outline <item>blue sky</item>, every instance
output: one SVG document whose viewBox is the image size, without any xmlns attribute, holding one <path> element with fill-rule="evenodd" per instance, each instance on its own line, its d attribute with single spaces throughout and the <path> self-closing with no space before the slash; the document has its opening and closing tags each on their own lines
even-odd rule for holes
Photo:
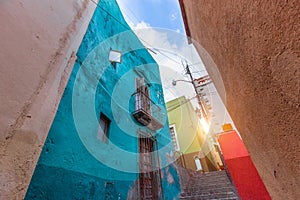
<svg viewBox="0 0 300 200">
<path fill-rule="evenodd" d="M 207 72 L 202 61 L 193 45 L 188 45 L 178 0 L 117 0 L 126 21 L 147 48 L 153 49 L 156 53 L 149 51 L 160 67 L 160 71 L 165 100 L 166 102 L 183 95 L 187 98 L 193 98 L 195 95 L 194 89 L 191 84 L 184 82 L 178 82 L 175 88 L 172 84 L 172 80 L 191 80 L 184 72 L 182 64 L 186 59 L 188 62 L 194 78 L 198 78 L 207 74 Z M 212 128 L 217 132 L 221 131 L 221 124 L 232 121 L 218 95 L 214 95 L 217 90 L 213 87 L 207 92 L 213 92 L 213 94 L 208 95 L 213 109 L 213 114 L 216 115 L 212 124 Z M 196 98 L 190 102 L 196 107 L 199 107 Z"/>
<path fill-rule="evenodd" d="M 180 33 L 184 33 L 184 28 L 180 8 L 178 0 L 117 0 L 122 10 L 125 10 L 125 17 L 129 18 L 135 25 L 139 23 L 143 22 L 147 24 L 152 27 L 155 27 L 171 29 L 175 31 L 179 31 Z"/>
<path fill-rule="evenodd" d="M 192 85 L 180 82 L 175 88 L 172 84 L 172 80 L 190 80 L 188 76 L 184 73 L 182 62 L 184 59 L 188 60 L 189 64 L 202 62 L 192 45 L 188 45 L 187 39 L 185 35 L 184 27 L 178 0 L 117 0 L 124 17 L 127 22 L 147 48 L 154 50 L 155 54 L 153 52 L 149 51 L 160 67 L 160 70 L 165 100 L 166 102 L 183 95 L 191 99 L 195 94 Z M 198 66 L 190 66 L 193 67 L 192 71 L 203 71 L 204 68 L 203 64 Z M 193 104 L 198 106 L 196 99 L 194 99 Z M 194 74 L 195 78 L 200 76 L 203 74 Z"/>
</svg>

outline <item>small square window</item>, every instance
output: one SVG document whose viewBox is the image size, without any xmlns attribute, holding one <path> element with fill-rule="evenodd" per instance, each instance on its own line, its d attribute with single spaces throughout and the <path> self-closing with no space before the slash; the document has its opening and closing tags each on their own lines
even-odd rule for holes
<svg viewBox="0 0 300 200">
<path fill-rule="evenodd" d="M 109 60 L 112 64 L 117 63 L 122 63 L 122 53 L 121 51 L 113 50 L 111 49 L 109 53 Z"/>
<path fill-rule="evenodd" d="M 108 143 L 108 139 L 109 135 L 108 133 L 110 124 L 111 121 L 102 113 L 100 115 L 100 119 L 98 132 L 97 137 L 98 139 L 106 143 Z"/>
</svg>

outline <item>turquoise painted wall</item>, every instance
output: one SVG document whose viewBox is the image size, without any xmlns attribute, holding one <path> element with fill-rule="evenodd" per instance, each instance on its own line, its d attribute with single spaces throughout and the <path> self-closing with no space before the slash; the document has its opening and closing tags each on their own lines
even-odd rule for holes
<svg viewBox="0 0 300 200">
<path fill-rule="evenodd" d="M 180 191 L 179 179 L 175 165 L 169 163 L 173 161 L 168 156 L 173 149 L 169 129 L 158 66 L 154 60 L 126 23 L 115 0 L 101 0 L 96 10 L 77 54 L 77 59 L 42 151 L 28 190 L 25 199 L 132 199 L 138 178 L 138 148 L 137 129 L 147 131 L 156 136 L 158 142 L 159 156 L 162 168 L 164 199 L 177 199 Z M 136 123 L 131 114 L 134 109 L 135 78 L 144 77 L 149 87 L 151 99 L 161 108 L 164 117 L 161 121 L 165 126 L 158 131 L 154 132 Z M 111 121 L 109 129 L 109 142 L 105 143 L 97 138 L 100 113 L 105 114 Z M 108 60 L 110 48 L 122 51 L 122 63 L 113 66 Z"/>
</svg>

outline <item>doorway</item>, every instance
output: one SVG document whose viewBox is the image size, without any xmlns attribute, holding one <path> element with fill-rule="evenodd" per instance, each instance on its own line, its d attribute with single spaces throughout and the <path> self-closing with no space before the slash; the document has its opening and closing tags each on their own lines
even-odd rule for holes
<svg viewBox="0 0 300 200">
<path fill-rule="evenodd" d="M 160 171 L 158 165 L 158 156 L 157 156 L 155 151 L 156 147 L 155 138 L 153 137 L 143 137 L 142 134 L 139 134 L 139 167 L 140 171 L 139 176 L 139 191 L 140 199 L 145 200 L 156 200 L 160 199 L 161 193 L 161 182 Z"/>
</svg>

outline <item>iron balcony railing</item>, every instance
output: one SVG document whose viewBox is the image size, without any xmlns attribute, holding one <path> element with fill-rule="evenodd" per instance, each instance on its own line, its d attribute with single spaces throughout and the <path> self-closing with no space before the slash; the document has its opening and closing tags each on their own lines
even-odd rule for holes
<svg viewBox="0 0 300 200">
<path fill-rule="evenodd" d="M 132 114 L 135 119 L 141 124 L 153 130 L 157 130 L 163 127 L 163 121 L 165 118 L 165 113 L 163 113 L 163 111 L 156 103 L 151 100 L 148 94 L 146 94 L 140 90 L 137 91 L 137 92 L 133 94 L 134 100 L 135 108 Z"/>
</svg>

